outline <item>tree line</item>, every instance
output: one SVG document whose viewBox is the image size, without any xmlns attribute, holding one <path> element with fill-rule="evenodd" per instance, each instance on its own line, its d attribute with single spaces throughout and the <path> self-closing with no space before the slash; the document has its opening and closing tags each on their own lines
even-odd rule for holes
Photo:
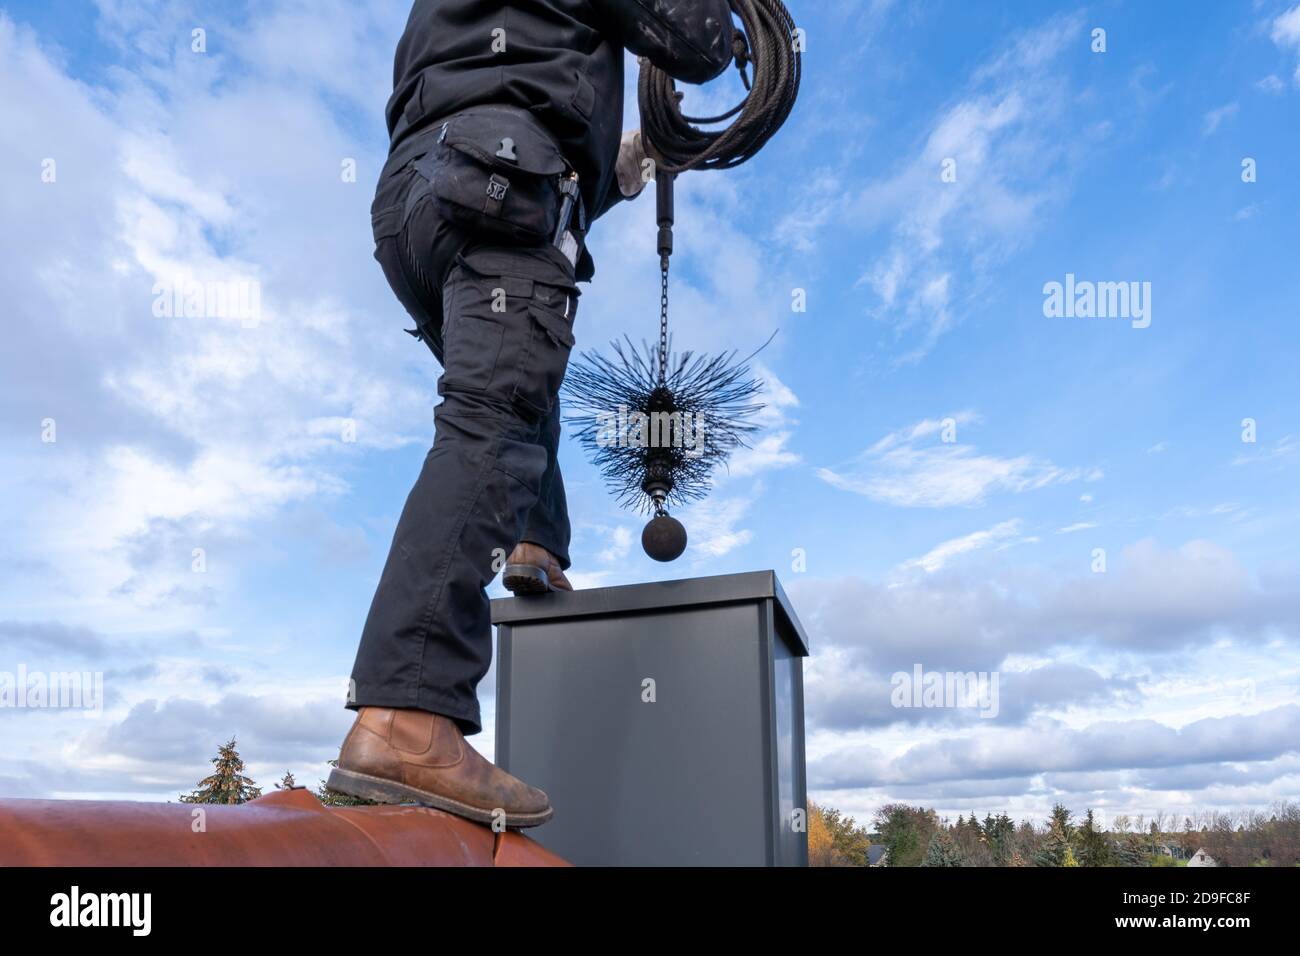
<svg viewBox="0 0 1300 956">
<path fill-rule="evenodd" d="M 1014 821 L 1006 813 L 941 818 L 931 809 L 895 803 L 883 806 L 874 814 L 872 833 L 836 809 L 809 803 L 809 854 L 811 866 L 870 866 L 872 846 L 883 848 L 876 866 L 959 866 L 1132 867 L 1185 865 L 1194 854 L 1203 849 L 1219 866 L 1300 866 L 1300 803 L 1282 801 L 1266 811 L 1206 812 L 1178 820 L 1173 814 L 1116 816 L 1109 827 L 1102 826 L 1091 808 L 1081 818 L 1059 803 L 1044 822 Z"/>
</svg>

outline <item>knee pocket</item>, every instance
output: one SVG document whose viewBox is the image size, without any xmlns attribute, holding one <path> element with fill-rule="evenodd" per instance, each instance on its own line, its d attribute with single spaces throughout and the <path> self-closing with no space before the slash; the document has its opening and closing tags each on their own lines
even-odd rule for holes
<svg viewBox="0 0 1300 956">
<path fill-rule="evenodd" d="M 439 386 L 441 393 L 456 392 L 476 393 L 495 403 L 507 403 L 529 420 L 547 415 L 557 398 L 574 344 L 573 329 L 578 295 L 572 281 L 549 261 L 541 261 L 515 250 L 509 250 L 510 256 L 470 254 L 459 257 L 443 290 L 444 373 Z"/>
<path fill-rule="evenodd" d="M 575 343 L 571 330 L 571 320 L 548 308 L 534 303 L 527 309 L 530 321 L 527 333 L 527 354 L 522 357 L 512 397 L 515 402 L 523 404 L 539 418 L 550 414 L 552 405 L 557 401 L 572 349 Z"/>
<path fill-rule="evenodd" d="M 495 469 L 519 482 L 534 498 L 539 494 L 541 481 L 548 463 L 548 457 L 546 449 L 540 445 L 506 437 L 499 441 Z"/>
</svg>

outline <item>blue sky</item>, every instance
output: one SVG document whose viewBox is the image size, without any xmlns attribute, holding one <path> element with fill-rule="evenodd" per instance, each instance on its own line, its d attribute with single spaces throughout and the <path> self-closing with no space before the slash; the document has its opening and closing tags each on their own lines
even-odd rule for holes
<svg viewBox="0 0 1300 956">
<path fill-rule="evenodd" d="M 807 667 L 810 784 L 816 797 L 860 816 L 896 798 L 956 813 L 996 809 L 1038 817 L 1056 800 L 1117 816 L 1265 806 L 1300 792 L 1300 557 L 1297 211 L 1300 206 L 1300 8 L 1291 3 L 840 3 L 793 4 L 808 39 L 800 104 L 781 134 L 748 166 L 681 180 L 672 308 L 677 348 L 749 350 L 780 329 L 760 360 L 770 402 L 760 433 L 707 501 L 682 512 L 693 541 L 683 560 L 662 568 L 638 552 L 639 519 L 619 512 L 574 444 L 564 447 L 579 587 L 774 567 L 815 642 Z M 341 702 L 360 627 L 403 499 L 431 440 L 436 366 L 412 339 L 371 255 L 367 207 L 386 145 L 381 115 L 405 4 L 100 2 L 0 4 L 0 257 L 9 339 L 0 361 L 0 671 L 104 671 L 107 706 L 98 718 L 61 710 L 0 710 L 0 794 L 161 798 L 193 785 L 219 741 L 233 734 L 263 785 L 287 770 L 314 784 L 349 723 Z M 643 198 L 602 219 L 592 241 L 598 276 L 583 296 L 576 330 L 582 348 L 653 334 L 658 302 L 652 200 Z M 891 707 L 890 676 L 922 668 L 1000 673 L 1000 715 Z M 155 284 L 184 278 L 260 282 L 261 321 L 154 316 Z M 1150 283 L 1150 320 L 1045 317 L 1044 285 L 1077 280 Z M 740 86 L 731 74 L 689 97 L 689 104 L 729 104 Z M 488 730 L 473 742 L 491 755 L 492 674 L 481 687 Z M 206 30 L 207 52 L 191 51 L 193 28 Z"/>
</svg>

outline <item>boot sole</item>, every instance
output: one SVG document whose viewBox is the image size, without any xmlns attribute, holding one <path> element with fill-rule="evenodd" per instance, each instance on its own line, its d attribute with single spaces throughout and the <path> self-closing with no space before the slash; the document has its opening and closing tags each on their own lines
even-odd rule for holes
<svg viewBox="0 0 1300 956">
<path fill-rule="evenodd" d="M 533 565 L 513 564 L 507 564 L 503 573 L 503 586 L 517 596 L 538 595 L 548 593 L 553 590 L 548 577 L 543 569 Z"/>
<path fill-rule="evenodd" d="M 498 819 L 491 810 L 474 807 L 456 800 L 385 779 L 352 771 L 335 768 L 331 771 L 327 784 L 328 789 L 351 796 L 387 804 L 403 804 L 412 803 L 444 811 L 479 823 L 492 824 Z M 544 811 L 528 814 L 505 813 L 506 828 L 519 829 L 538 826 L 550 820 L 554 809 L 548 806 Z"/>
</svg>

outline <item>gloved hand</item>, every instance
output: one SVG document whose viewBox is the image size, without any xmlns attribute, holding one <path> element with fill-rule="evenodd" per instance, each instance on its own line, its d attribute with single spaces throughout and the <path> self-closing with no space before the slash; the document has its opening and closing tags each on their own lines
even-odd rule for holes
<svg viewBox="0 0 1300 956">
<path fill-rule="evenodd" d="M 616 163 L 616 171 L 620 192 L 629 199 L 637 196 L 645 187 L 646 181 L 642 176 L 647 155 L 643 147 L 640 130 L 626 131 L 622 138 Z"/>
</svg>

